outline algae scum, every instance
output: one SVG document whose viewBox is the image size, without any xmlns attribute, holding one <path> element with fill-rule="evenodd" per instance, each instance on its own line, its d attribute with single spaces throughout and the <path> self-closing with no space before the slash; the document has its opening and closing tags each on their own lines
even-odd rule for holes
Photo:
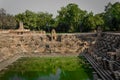
<svg viewBox="0 0 120 80">
<path fill-rule="evenodd" d="M 92 80 L 92 70 L 88 69 L 89 65 L 87 65 L 85 64 L 83 59 L 76 57 L 41 57 L 43 58 L 38 57 L 36 58 L 22 58 L 18 60 L 11 65 L 6 68 L 9 68 L 0 72 L 0 80 Z"/>
</svg>

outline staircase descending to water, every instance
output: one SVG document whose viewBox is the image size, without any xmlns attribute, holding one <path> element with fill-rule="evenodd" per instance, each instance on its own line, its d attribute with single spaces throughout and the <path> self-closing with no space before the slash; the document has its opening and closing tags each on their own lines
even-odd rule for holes
<svg viewBox="0 0 120 80">
<path fill-rule="evenodd" d="M 116 34 L 112 33 L 102 33 L 98 35 L 96 39 L 95 44 L 90 45 L 90 47 L 84 50 L 80 55 L 86 58 L 88 62 L 89 62 L 96 72 L 96 74 L 99 76 L 93 80 L 120 80 L 120 34 L 116 33 L 118 34 L 114 33 Z"/>
</svg>

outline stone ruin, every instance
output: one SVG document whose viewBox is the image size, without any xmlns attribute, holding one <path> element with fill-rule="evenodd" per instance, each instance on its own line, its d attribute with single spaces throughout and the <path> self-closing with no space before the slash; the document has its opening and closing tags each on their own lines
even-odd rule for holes
<svg viewBox="0 0 120 80">
<path fill-rule="evenodd" d="M 10 32 L 8 33 L 0 33 L 0 62 L 1 62 L 18 54 L 29 54 L 27 55 L 34 54 L 48 54 L 52 53 L 61 54 L 78 54 L 84 52 L 89 56 L 85 57 L 93 60 L 94 64 L 94 66 L 100 66 L 96 68 L 102 69 L 100 70 L 104 72 L 103 73 L 102 75 L 107 75 L 105 76 L 112 75 L 112 80 L 120 80 L 120 34 L 118 33 L 112 33 L 102 32 L 101 28 L 99 27 L 98 26 L 97 35 L 95 33 L 93 34 L 67 34 L 57 35 L 55 30 L 54 29 L 50 32 L 52 33 L 47 35 L 45 31 L 36 32 L 32 32 L 29 30 L 24 29 L 23 24 L 24 23 L 20 22 L 20 26 L 18 30 L 10 30 Z M 95 72 L 94 72 L 94 74 L 99 74 Z M 110 77 L 111 76 L 107 77 L 110 78 Z M 109 80 L 108 78 L 107 80 Z M 12 34 L 14 35 L 11 35 Z"/>
<path fill-rule="evenodd" d="M 99 65 L 99 68 L 102 70 L 100 71 L 104 70 L 101 75 L 103 75 L 106 77 L 104 78 L 109 78 L 111 80 L 120 80 L 120 34 L 116 33 L 110 33 L 104 32 L 104 33 L 99 29 L 97 34 L 98 34 L 97 36 L 94 44 L 91 44 L 91 47 L 86 49 L 88 51 L 84 52 L 89 56 L 90 59 L 94 59 L 96 64 L 97 65 L 93 64 L 95 65 L 93 66 Z"/>
<path fill-rule="evenodd" d="M 27 54 L 25 55 L 30 54 L 46 54 L 50 53 L 63 54 L 78 54 L 82 51 L 88 46 L 87 42 L 89 42 L 86 40 L 91 40 L 86 38 L 88 37 L 94 37 L 93 34 L 86 35 L 85 40 L 83 37 L 84 35 L 73 34 L 69 35 L 67 34 L 57 35 L 55 31 L 56 30 L 52 30 L 51 34 L 46 34 L 46 32 L 44 31 L 39 32 L 35 32 L 27 31 L 24 29 L 22 23 L 20 23 L 20 28 L 17 30 L 15 30 L 10 33 L 0 34 L 0 62 L 4 60 L 17 54 Z M 25 30 L 26 32 L 24 33 Z"/>
<path fill-rule="evenodd" d="M 45 31 L 41 31 L 37 32 L 24 29 L 23 24 L 21 21 L 19 25 L 19 29 L 15 30 L 10 30 L 10 32 L 8 33 L 0 33 L 0 62 L 2 62 L 11 58 L 12 58 L 17 55 L 39 55 L 54 54 L 52 53 L 64 55 L 69 54 L 78 54 L 84 51 L 84 49 L 89 48 L 91 42 L 95 40 L 96 34 L 86 34 L 82 33 L 78 34 L 61 34 L 57 35 L 56 31 L 53 29 L 51 32 L 51 34 L 46 34 L 46 32 Z"/>
<path fill-rule="evenodd" d="M 18 34 L 18 35 L 21 34 L 19 35 L 25 34 L 29 34 L 30 32 L 30 30 L 28 29 L 24 29 L 23 22 L 19 22 L 19 28 L 16 30 L 10 30 L 9 33 Z"/>
<path fill-rule="evenodd" d="M 24 30 L 23 22 L 19 22 L 19 30 Z"/>
<path fill-rule="evenodd" d="M 52 29 L 51 34 L 51 39 L 52 41 L 56 41 L 57 37 L 55 29 Z"/>
</svg>

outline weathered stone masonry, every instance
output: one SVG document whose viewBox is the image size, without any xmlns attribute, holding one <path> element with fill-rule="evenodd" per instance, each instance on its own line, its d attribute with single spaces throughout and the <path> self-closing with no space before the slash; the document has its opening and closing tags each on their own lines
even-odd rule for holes
<svg viewBox="0 0 120 80">
<path fill-rule="evenodd" d="M 89 46 L 89 42 L 94 40 L 95 34 L 81 34 L 83 33 L 79 34 L 68 34 L 56 35 L 56 36 L 55 40 L 51 39 L 53 35 L 51 37 L 51 34 L 45 35 L 47 34 L 36 33 L 31 32 L 23 34 L 25 33 L 22 34 L 6 33 L 1 33 L 0 36 L 0 62 L 5 60 L 9 58 L 11 58 L 17 54 L 46 54 L 56 53 L 57 54 L 78 54 L 82 51 Z"/>
<path fill-rule="evenodd" d="M 95 43 L 92 44 L 91 42 L 91 47 L 87 49 L 83 52 L 87 53 L 83 55 L 89 60 L 90 63 L 91 61 L 92 66 L 97 66 L 93 69 L 96 69 L 97 73 L 102 79 L 103 80 L 120 80 L 120 33 L 110 33 L 106 32 L 102 33 L 103 32 L 99 33 L 98 33 L 96 38 Z"/>
</svg>

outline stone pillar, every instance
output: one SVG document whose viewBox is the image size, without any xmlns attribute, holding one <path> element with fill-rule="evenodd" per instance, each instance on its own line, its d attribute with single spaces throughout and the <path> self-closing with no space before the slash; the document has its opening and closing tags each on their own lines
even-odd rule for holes
<svg viewBox="0 0 120 80">
<path fill-rule="evenodd" d="M 114 71 L 114 65 L 112 64 L 116 61 L 108 61 L 109 65 L 109 69 L 112 71 Z"/>
<path fill-rule="evenodd" d="M 94 53 L 93 58 L 96 62 L 97 58 L 97 55 L 95 54 Z"/>
<path fill-rule="evenodd" d="M 92 72 L 93 76 L 93 80 L 98 80 L 98 77 L 97 72 Z"/>
<path fill-rule="evenodd" d="M 103 67 L 106 71 L 108 69 L 107 66 L 107 61 L 105 57 L 103 60 Z"/>
<path fill-rule="evenodd" d="M 24 30 L 23 23 L 24 22 L 19 22 L 19 30 Z"/>
<path fill-rule="evenodd" d="M 46 42 L 47 40 L 46 32 L 44 31 L 42 31 L 42 36 L 43 34 L 42 39 L 43 37 L 43 42 Z"/>
<path fill-rule="evenodd" d="M 120 72 L 116 71 L 114 71 L 115 80 L 120 80 Z"/>
<path fill-rule="evenodd" d="M 97 57 L 97 62 L 101 67 L 102 61 L 102 57 Z"/>
</svg>

